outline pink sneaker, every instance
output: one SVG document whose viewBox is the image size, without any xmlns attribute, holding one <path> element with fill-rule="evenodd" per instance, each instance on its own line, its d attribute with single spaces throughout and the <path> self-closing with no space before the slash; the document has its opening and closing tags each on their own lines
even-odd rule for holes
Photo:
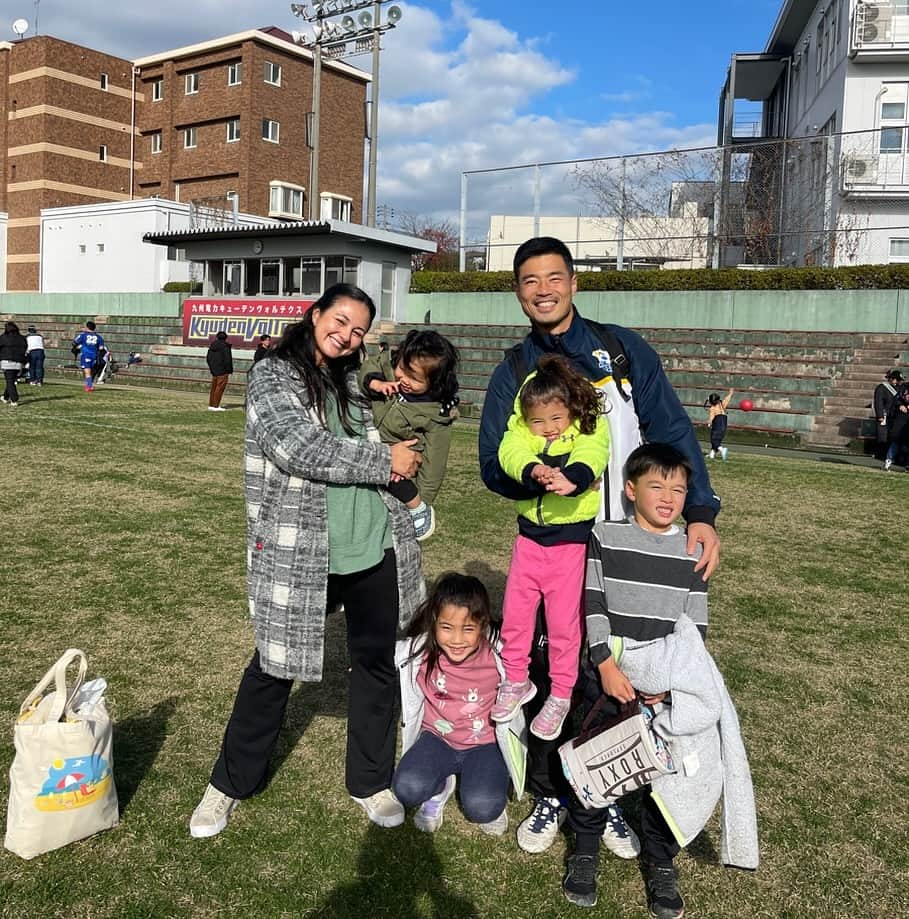
<svg viewBox="0 0 909 919">
<path fill-rule="evenodd" d="M 511 720 L 515 715 L 518 709 L 536 696 L 536 687 L 528 678 L 521 682 L 513 682 L 505 679 L 499 687 L 496 702 L 491 711 L 490 717 L 493 722 L 506 722 Z"/>
<path fill-rule="evenodd" d="M 550 694 L 545 701 L 540 711 L 530 724 L 530 731 L 536 736 L 545 740 L 554 740 L 559 736 L 564 721 L 570 710 L 571 698 L 560 698 Z"/>
</svg>

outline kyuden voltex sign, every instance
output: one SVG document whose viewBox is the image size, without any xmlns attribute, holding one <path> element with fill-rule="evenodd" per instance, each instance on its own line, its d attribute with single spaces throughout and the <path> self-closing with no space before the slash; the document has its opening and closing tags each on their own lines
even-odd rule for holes
<svg viewBox="0 0 909 919">
<path fill-rule="evenodd" d="M 315 300 L 260 298 L 247 299 L 234 297 L 191 297 L 183 300 L 183 341 L 184 345 L 208 346 L 218 331 L 225 331 L 232 345 L 241 348 L 254 348 L 263 333 L 278 339 L 286 326 L 302 319 Z"/>
</svg>

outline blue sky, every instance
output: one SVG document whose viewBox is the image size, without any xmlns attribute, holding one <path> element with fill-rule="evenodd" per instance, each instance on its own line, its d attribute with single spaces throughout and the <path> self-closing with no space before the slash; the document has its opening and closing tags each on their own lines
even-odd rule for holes
<svg viewBox="0 0 909 919">
<path fill-rule="evenodd" d="M 561 160 L 709 144 L 715 140 L 718 96 L 733 51 L 762 51 L 783 0 L 705 0 L 688 4 L 652 0 L 648 3 L 583 0 L 562 4 L 533 0 L 414 0 L 400 3 L 405 13 L 398 27 L 387 34 L 382 54 L 378 200 L 402 211 L 442 218 L 457 218 L 460 172 L 522 163 Z M 80 0 L 76 17 L 71 0 L 45 0 L 40 6 L 40 32 L 131 58 L 273 23 L 289 30 L 302 26 L 284 0 L 262 0 L 254 5 L 230 0 L 161 0 L 145 5 Z M 482 234 L 486 213 L 527 213 L 529 196 L 521 173 L 475 186 L 471 206 L 471 234 Z M 570 192 L 555 177 L 547 189 L 546 210 L 574 213 Z M 14 0 L 5 6 L 9 17 L 35 18 L 32 0 Z M 369 58 L 354 58 L 351 62 L 368 70 Z"/>
</svg>

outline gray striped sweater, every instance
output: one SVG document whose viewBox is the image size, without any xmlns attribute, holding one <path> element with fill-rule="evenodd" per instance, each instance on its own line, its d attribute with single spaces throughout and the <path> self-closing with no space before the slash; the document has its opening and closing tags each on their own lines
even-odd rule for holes
<svg viewBox="0 0 909 919">
<path fill-rule="evenodd" d="M 585 599 L 587 633 L 591 660 L 596 665 L 610 657 L 609 639 L 611 635 L 643 641 L 664 637 L 672 633 L 676 622 L 685 613 L 705 637 L 707 628 L 707 583 L 694 569 L 701 547 L 692 556 L 686 553 L 686 534 L 680 529 L 671 534 L 655 534 L 642 529 L 632 518 L 622 521 L 604 521 L 596 524 L 588 540 Z"/>
</svg>

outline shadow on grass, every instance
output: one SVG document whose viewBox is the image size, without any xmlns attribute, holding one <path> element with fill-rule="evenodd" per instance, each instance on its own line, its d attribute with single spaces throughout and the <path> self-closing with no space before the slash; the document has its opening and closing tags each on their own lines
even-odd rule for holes
<svg viewBox="0 0 909 919">
<path fill-rule="evenodd" d="M 362 919 L 369 916 L 392 916 L 408 919 L 417 916 L 428 916 L 432 919 L 479 919 L 479 913 L 471 901 L 448 889 L 441 861 L 435 850 L 431 836 L 409 828 L 390 831 L 370 824 L 363 841 L 359 856 L 356 880 L 336 888 L 321 905 L 306 915 L 326 919 Z"/>
<path fill-rule="evenodd" d="M 700 833 L 686 848 L 688 855 L 698 862 L 715 866 L 721 864 L 718 852 L 709 833 L 705 831 Z"/>
<path fill-rule="evenodd" d="M 493 611 L 501 611 L 506 579 L 506 574 L 490 566 L 486 562 L 474 559 L 465 563 L 464 568 L 466 574 L 478 578 L 486 587 L 489 594 Z"/>
<path fill-rule="evenodd" d="M 45 396 L 32 396 L 31 393 L 20 393 L 20 400 L 23 405 L 34 405 L 63 400 L 71 400 L 78 397 L 76 393 L 67 395 Z"/>
<path fill-rule="evenodd" d="M 142 780 L 151 768 L 166 737 L 168 723 L 177 706 L 177 696 L 172 696 L 160 702 L 147 712 L 134 716 L 114 725 L 114 759 L 116 783 L 121 815 L 127 810 L 132 799 Z"/>
</svg>

